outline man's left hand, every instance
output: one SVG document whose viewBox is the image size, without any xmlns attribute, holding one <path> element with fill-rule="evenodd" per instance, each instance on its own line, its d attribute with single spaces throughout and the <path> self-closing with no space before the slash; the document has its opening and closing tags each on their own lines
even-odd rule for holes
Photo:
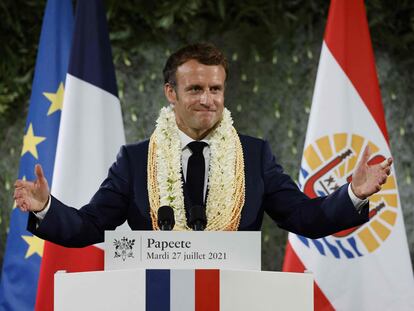
<svg viewBox="0 0 414 311">
<path fill-rule="evenodd" d="M 361 199 L 365 199 L 375 193 L 381 190 L 381 186 L 386 182 L 388 175 L 390 175 L 392 162 L 393 162 L 392 158 L 388 158 L 381 163 L 374 165 L 369 165 L 368 162 L 370 158 L 371 154 L 369 146 L 368 145 L 365 149 L 361 160 L 358 164 L 352 176 L 351 188 L 354 193 L 357 197 Z"/>
</svg>

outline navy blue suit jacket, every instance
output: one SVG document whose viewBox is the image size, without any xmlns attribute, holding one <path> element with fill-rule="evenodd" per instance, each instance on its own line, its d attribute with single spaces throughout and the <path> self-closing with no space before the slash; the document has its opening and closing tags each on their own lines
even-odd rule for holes
<svg viewBox="0 0 414 311">
<path fill-rule="evenodd" d="M 295 233 L 312 238 L 319 238 L 368 221 L 368 204 L 358 213 L 349 197 L 347 189 L 348 185 L 343 186 L 327 197 L 311 199 L 301 192 L 293 181 L 276 161 L 267 142 L 256 138 L 240 135 L 241 144 L 243 148 L 245 167 L 245 203 L 242 212 L 239 230 L 260 230 L 265 212 L 282 228 Z M 147 163 L 149 140 L 122 147 L 115 162 L 109 170 L 108 177 L 104 180 L 99 189 L 88 204 L 79 210 L 67 206 L 52 196 L 51 206 L 45 217 L 37 227 L 37 218 L 31 213 L 29 217 L 28 229 L 34 234 L 46 240 L 69 247 L 80 247 L 104 241 L 104 230 L 112 230 L 126 221 L 133 230 L 152 230 L 147 189 Z"/>
</svg>

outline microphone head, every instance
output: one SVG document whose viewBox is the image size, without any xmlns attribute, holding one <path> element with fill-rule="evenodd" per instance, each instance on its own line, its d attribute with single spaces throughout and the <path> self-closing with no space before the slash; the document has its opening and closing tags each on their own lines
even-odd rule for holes
<svg viewBox="0 0 414 311">
<path fill-rule="evenodd" d="M 193 205 L 189 210 L 189 218 L 188 222 L 191 228 L 196 231 L 202 231 L 205 229 L 207 222 L 206 214 L 206 210 L 203 206 L 197 205 Z"/>
<path fill-rule="evenodd" d="M 175 222 L 174 213 L 173 209 L 169 206 L 161 206 L 158 210 L 158 226 L 159 226 L 161 230 L 166 231 L 164 230 L 170 231 L 174 228 Z"/>
</svg>

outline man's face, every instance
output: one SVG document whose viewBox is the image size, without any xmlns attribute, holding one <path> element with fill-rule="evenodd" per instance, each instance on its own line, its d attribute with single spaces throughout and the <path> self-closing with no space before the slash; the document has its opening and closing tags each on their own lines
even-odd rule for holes
<svg viewBox="0 0 414 311">
<path fill-rule="evenodd" d="M 167 83 L 164 88 L 167 99 L 174 105 L 174 110 L 178 127 L 186 134 L 194 139 L 202 139 L 216 126 L 221 119 L 224 107 L 224 89 L 226 74 L 224 68 L 220 65 L 204 65 L 195 60 L 189 60 L 177 68 L 176 75 L 176 84 L 175 88 Z"/>
</svg>

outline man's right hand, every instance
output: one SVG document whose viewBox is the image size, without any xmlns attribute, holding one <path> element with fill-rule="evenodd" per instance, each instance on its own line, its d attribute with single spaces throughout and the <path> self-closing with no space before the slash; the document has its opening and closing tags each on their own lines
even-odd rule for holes
<svg viewBox="0 0 414 311">
<path fill-rule="evenodd" d="M 35 171 L 36 179 L 34 182 L 21 180 L 16 180 L 15 185 L 14 198 L 18 207 L 19 207 L 21 211 L 40 212 L 45 208 L 48 201 L 50 192 L 46 178 L 44 176 L 43 171 L 41 165 L 37 164 L 35 167 Z"/>
</svg>

